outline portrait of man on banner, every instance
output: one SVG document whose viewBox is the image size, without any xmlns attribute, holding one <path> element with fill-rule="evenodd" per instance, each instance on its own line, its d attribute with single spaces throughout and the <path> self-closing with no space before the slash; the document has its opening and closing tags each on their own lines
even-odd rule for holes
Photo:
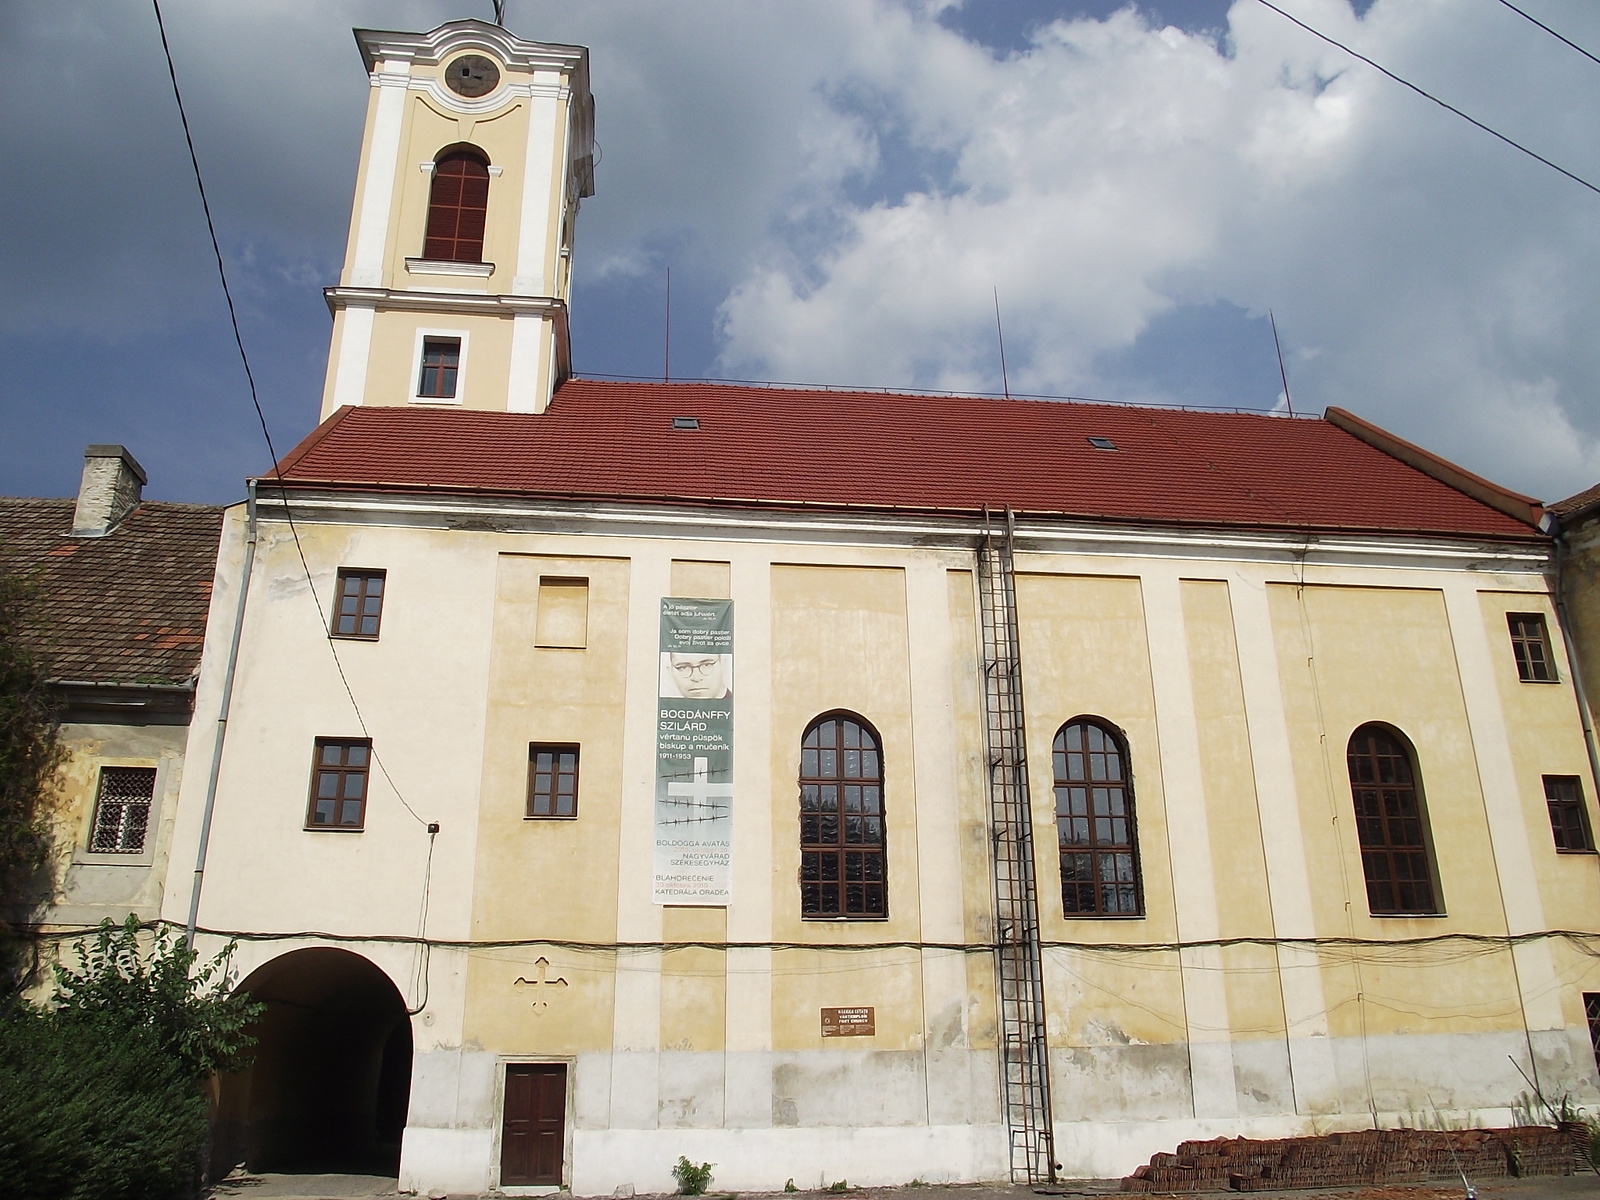
<svg viewBox="0 0 1600 1200">
<path fill-rule="evenodd" d="M 702 700 L 723 700 L 732 698 L 732 655 L 695 651 L 682 652 L 662 652 L 661 657 L 661 678 L 660 697 L 665 698 L 684 698 Z"/>
</svg>

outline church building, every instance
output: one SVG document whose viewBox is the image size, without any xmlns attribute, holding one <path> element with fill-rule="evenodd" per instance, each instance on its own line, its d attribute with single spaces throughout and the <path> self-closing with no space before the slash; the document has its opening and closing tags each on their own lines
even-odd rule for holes
<svg viewBox="0 0 1600 1200">
<path fill-rule="evenodd" d="M 162 910 L 208 953 L 236 938 L 239 985 L 268 1004 L 253 1067 L 221 1081 L 216 1167 L 394 1170 L 416 1192 L 669 1191 L 678 1156 L 712 1164 L 717 1189 L 1114 1176 L 1187 1138 L 1543 1120 L 1537 1096 L 1599 1104 L 1600 882 L 1592 759 L 1550 586 L 1554 550 L 1543 508 L 1336 408 L 1319 418 L 776 387 L 606 382 L 572 376 L 567 321 L 579 205 L 596 187 L 588 53 L 464 19 L 423 34 L 356 31 L 371 86 L 346 259 L 327 297 L 334 323 L 321 423 L 226 515 Z"/>
</svg>

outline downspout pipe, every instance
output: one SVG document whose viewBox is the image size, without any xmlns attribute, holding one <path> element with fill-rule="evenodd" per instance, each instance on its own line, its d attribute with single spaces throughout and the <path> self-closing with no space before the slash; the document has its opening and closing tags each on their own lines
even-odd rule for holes
<svg viewBox="0 0 1600 1200">
<path fill-rule="evenodd" d="M 1577 650 L 1571 632 L 1564 594 L 1563 565 L 1565 549 L 1564 532 L 1558 526 L 1554 529 L 1555 557 L 1554 600 L 1557 618 L 1573 679 L 1574 691 L 1591 771 L 1591 783 L 1596 795 L 1600 795 L 1600 753 L 1597 753 L 1596 738 Z"/>
<path fill-rule="evenodd" d="M 203 810 L 203 815 L 185 934 L 185 948 L 192 950 L 195 940 L 199 907 L 215 802 L 217 793 L 246 606 L 258 538 L 256 480 L 250 479 L 247 485 L 247 533 L 234 622 L 223 682 L 216 734 Z"/>
</svg>

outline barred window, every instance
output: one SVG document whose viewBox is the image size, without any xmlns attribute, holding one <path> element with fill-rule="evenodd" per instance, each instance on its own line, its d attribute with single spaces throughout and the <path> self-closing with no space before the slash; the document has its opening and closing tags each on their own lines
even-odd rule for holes
<svg viewBox="0 0 1600 1200">
<path fill-rule="evenodd" d="M 97 853 L 141 853 L 144 849 L 157 771 L 152 767 L 108 767 L 101 767 L 93 828 L 89 849 Z"/>
<path fill-rule="evenodd" d="M 878 740 L 864 721 L 847 714 L 831 714 L 815 720 L 803 735 L 799 778 L 801 843 L 801 909 L 802 917 L 876 919 L 887 917 L 886 865 L 882 759 Z"/>
<path fill-rule="evenodd" d="M 1136 916 L 1143 912 L 1133 793 L 1124 743 L 1113 729 L 1092 718 L 1078 718 L 1060 728 L 1053 745 L 1054 794 L 1064 913 L 1069 917 Z"/>
<path fill-rule="evenodd" d="M 578 783 L 579 745 L 573 744 L 549 744 L 531 743 L 529 747 L 529 781 L 526 816 L 530 818 L 575 818 Z"/>
<path fill-rule="evenodd" d="M 1438 914 L 1424 810 L 1409 750 L 1395 733 L 1379 725 L 1366 725 L 1356 729 L 1348 744 L 1347 759 L 1370 911 L 1374 915 Z"/>
<path fill-rule="evenodd" d="M 1520 680 L 1534 682 L 1556 682 L 1557 678 L 1543 614 L 1535 613 L 1508 613 L 1507 617 L 1513 651 Z"/>
<path fill-rule="evenodd" d="M 1542 777 L 1555 845 L 1559 851 L 1578 852 L 1594 851 L 1594 846 L 1579 778 L 1575 776 L 1546 776 Z"/>
<path fill-rule="evenodd" d="M 371 750 L 370 739 L 333 739 L 317 738 L 315 744 L 311 791 L 306 826 L 315 829 L 340 829 L 358 831 L 363 827 Z"/>
</svg>

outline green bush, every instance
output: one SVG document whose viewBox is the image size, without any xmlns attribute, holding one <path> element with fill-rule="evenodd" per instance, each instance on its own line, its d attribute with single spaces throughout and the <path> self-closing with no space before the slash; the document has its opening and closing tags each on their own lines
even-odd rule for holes
<svg viewBox="0 0 1600 1200">
<path fill-rule="evenodd" d="M 165 1200 L 195 1194 L 207 1131 L 207 1104 L 199 1084 L 213 1071 L 239 1069 L 253 1040 L 243 1032 L 263 1007 L 227 990 L 228 949 L 196 970 L 196 955 L 175 935 L 157 935 L 146 950 L 140 947 L 140 923 L 132 915 L 120 928 L 105 921 L 91 941 L 77 945 L 77 971 L 58 966 L 55 1008 L 37 1009 L 15 1001 L 0 1007 L 0 1174 L 6 1200 Z"/>
<path fill-rule="evenodd" d="M 199 1150 L 206 1136 L 206 1102 L 182 1063 L 165 1050 L 154 1033 L 111 1020 L 67 1016 L 13 1004 L 0 1013 L 0 1173 L 10 1200 L 163 1200 L 194 1190 Z"/>
<path fill-rule="evenodd" d="M 671 1170 L 678 1183 L 678 1195 L 695 1196 L 703 1195 L 712 1180 L 712 1163 L 693 1164 L 684 1156 L 680 1156 L 678 1162 Z"/>
</svg>

